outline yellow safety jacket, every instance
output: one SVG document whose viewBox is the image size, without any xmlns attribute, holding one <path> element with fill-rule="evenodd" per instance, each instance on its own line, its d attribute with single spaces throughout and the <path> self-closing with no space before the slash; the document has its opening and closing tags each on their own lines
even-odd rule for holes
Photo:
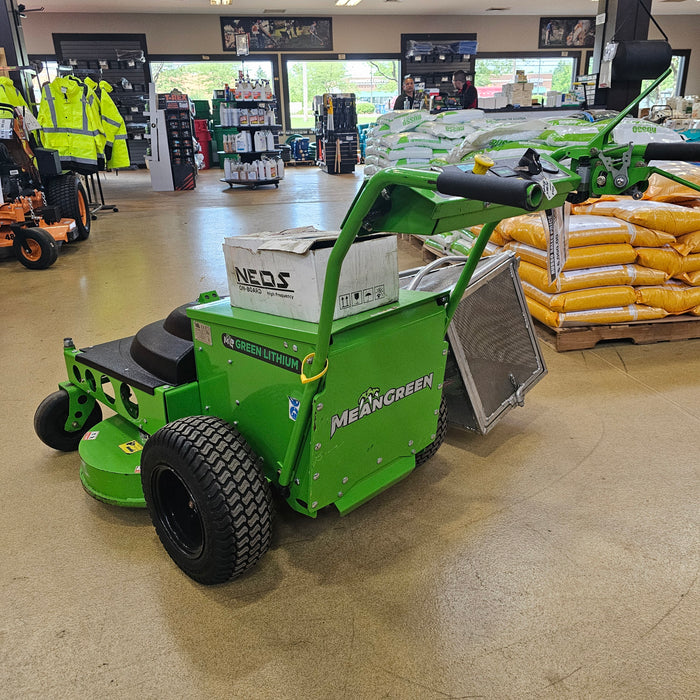
<svg viewBox="0 0 700 700">
<path fill-rule="evenodd" d="M 15 86 L 12 80 L 7 77 L 0 77 L 0 102 L 17 107 L 18 106 L 29 109 L 25 99 L 19 90 Z"/>
<path fill-rule="evenodd" d="M 107 158 L 107 166 L 114 169 L 119 168 L 125 168 L 130 166 L 130 160 L 127 143 L 127 132 L 125 122 L 110 94 L 114 88 L 108 82 L 102 81 L 98 84 L 88 76 L 84 82 L 93 89 L 97 98 L 102 125 L 106 140 L 105 147 L 105 154 Z"/>
<path fill-rule="evenodd" d="M 46 147 L 58 150 L 62 167 L 79 171 L 98 170 L 98 158 L 103 157 L 105 140 L 95 94 L 83 83 L 70 76 L 57 78 L 42 87 L 42 101 L 39 107 L 38 120 L 42 127 L 42 141 Z"/>
</svg>

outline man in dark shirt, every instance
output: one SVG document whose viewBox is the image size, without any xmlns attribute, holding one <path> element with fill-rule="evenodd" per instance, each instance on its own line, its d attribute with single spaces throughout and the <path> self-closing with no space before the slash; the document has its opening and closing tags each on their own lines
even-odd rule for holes
<svg viewBox="0 0 700 700">
<path fill-rule="evenodd" d="M 455 96 L 463 109 L 476 109 L 478 105 L 478 94 L 476 89 L 472 83 L 467 80 L 466 72 L 459 70 L 452 75 L 452 82 L 455 89 L 457 91 Z"/>
<path fill-rule="evenodd" d="M 410 75 L 404 78 L 401 94 L 395 100 L 393 109 L 395 110 L 412 109 L 414 105 L 415 93 L 415 85 L 414 80 Z"/>
</svg>

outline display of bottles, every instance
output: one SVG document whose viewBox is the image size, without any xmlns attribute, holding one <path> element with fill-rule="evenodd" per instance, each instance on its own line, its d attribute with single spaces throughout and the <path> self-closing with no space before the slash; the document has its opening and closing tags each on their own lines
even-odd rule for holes
<svg viewBox="0 0 700 700">
<path fill-rule="evenodd" d="M 275 97 L 269 80 L 265 79 L 250 80 L 249 76 L 245 76 L 240 71 L 238 78 L 232 88 L 228 83 L 224 84 L 223 91 L 215 91 L 214 98 L 216 99 L 218 93 L 220 99 L 222 92 L 225 101 L 250 101 L 267 102 L 274 101 Z"/>
<path fill-rule="evenodd" d="M 284 165 L 281 158 L 264 158 L 248 163 L 242 163 L 228 157 L 224 162 L 224 179 L 234 182 L 261 182 L 280 179 L 284 178 Z"/>
<path fill-rule="evenodd" d="M 268 107 L 256 108 L 241 108 L 221 103 L 219 110 L 219 122 L 221 126 L 275 126 L 275 114 L 274 110 Z"/>
<path fill-rule="evenodd" d="M 252 134 L 248 131 L 243 131 L 233 134 L 222 134 L 223 148 L 224 153 L 241 153 L 271 151 L 276 150 L 275 137 L 273 132 L 266 130 L 260 130 Z"/>
</svg>

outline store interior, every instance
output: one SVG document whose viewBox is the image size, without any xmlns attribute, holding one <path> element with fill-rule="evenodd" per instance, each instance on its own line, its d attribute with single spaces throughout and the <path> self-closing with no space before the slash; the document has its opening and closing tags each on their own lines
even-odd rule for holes
<svg viewBox="0 0 700 700">
<path fill-rule="evenodd" d="M 92 209 L 90 237 L 63 244 L 48 269 L 30 269 L 13 259 L 0 260 L 5 351 L 0 362 L 6 412 L 0 484 L 7 503 L 0 514 L 4 559 L 0 572 L 0 679 L 5 697 L 292 698 L 692 698 L 700 693 L 698 669 L 698 517 L 699 333 L 660 343 L 632 334 L 564 351 L 540 323 L 535 342 L 547 372 L 485 435 L 451 425 L 437 454 L 367 502 L 343 515 L 330 506 L 309 517 L 290 508 L 284 492 L 273 492 L 274 526 L 269 550 L 254 567 L 227 583 L 207 586 L 194 581 L 166 554 L 146 508 L 119 507 L 90 497 L 80 482 L 81 456 L 44 445 L 34 432 L 37 405 L 66 381 L 65 338 L 81 350 L 131 335 L 206 292 L 228 297 L 231 278 L 223 250 L 224 238 L 312 226 L 321 231 L 339 231 L 367 176 L 359 141 L 341 142 L 344 109 L 348 114 L 347 133 L 358 139 L 355 97 L 337 97 L 317 100 L 315 125 L 291 129 L 288 61 L 319 58 L 396 61 L 401 72 L 402 35 L 476 33 L 483 54 L 538 55 L 538 14 L 466 14 L 437 8 L 434 14 L 361 14 L 360 8 L 317 8 L 302 14 L 333 15 L 333 51 L 320 54 L 268 54 L 273 95 L 262 108 L 258 124 L 236 125 L 238 133 L 249 131 L 252 147 L 242 158 L 230 159 L 228 130 L 220 120 L 239 79 L 238 67 L 212 96 L 208 139 L 228 138 L 208 151 L 208 167 L 183 174 L 174 169 L 197 125 L 194 102 L 174 141 L 171 117 L 182 107 L 175 89 L 161 94 L 147 73 L 155 63 L 251 61 L 223 52 L 220 16 L 237 12 L 229 7 L 185 12 L 168 9 L 136 13 L 80 11 L 77 0 L 60 11 L 28 12 L 22 23 L 27 57 L 61 65 L 55 41 L 81 35 L 108 42 L 107 34 L 146 43 L 145 62 L 128 67 L 144 73 L 139 109 L 150 117 L 151 136 L 132 151 L 143 163 L 101 170 L 82 180 Z M 653 12 L 683 64 L 682 95 L 700 95 L 700 13 L 662 14 L 656 2 Z M 400 234 L 396 241 L 399 271 L 424 265 L 436 256 L 412 235 Z M 295 132 L 327 152 L 303 150 L 296 163 L 282 160 L 280 146 Z M 268 169 L 239 177 L 261 152 Z M 593 58 L 593 47 L 577 51 L 577 70 Z M 394 361 L 366 355 L 367 369 Z M 273 141 L 255 147 L 255 133 L 267 131 Z M 155 138 L 162 138 L 163 163 L 154 155 Z M 266 413 L 249 418 L 265 430 Z"/>
</svg>

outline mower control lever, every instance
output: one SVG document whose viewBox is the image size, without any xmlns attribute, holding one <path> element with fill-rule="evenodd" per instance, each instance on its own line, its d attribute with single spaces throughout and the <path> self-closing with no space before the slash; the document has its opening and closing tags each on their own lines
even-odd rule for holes
<svg viewBox="0 0 700 700">
<path fill-rule="evenodd" d="M 541 204 L 543 197 L 541 186 L 536 182 L 518 177 L 501 178 L 494 174 L 477 175 L 463 170 L 456 166 L 449 166 L 444 168 L 437 178 L 436 190 L 443 194 L 520 208 L 529 211 L 536 210 Z"/>
</svg>

